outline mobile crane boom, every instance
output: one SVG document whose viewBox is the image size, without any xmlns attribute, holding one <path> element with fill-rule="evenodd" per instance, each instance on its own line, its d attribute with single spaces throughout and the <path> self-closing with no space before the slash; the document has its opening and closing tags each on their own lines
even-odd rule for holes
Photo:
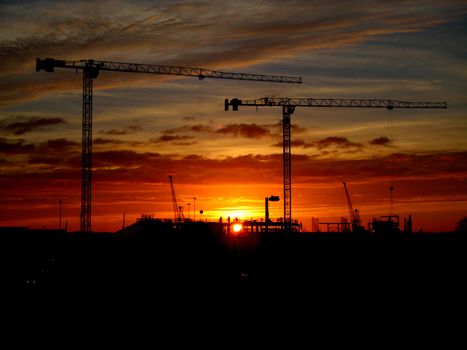
<svg viewBox="0 0 467 350">
<path fill-rule="evenodd" d="M 169 179 L 171 190 L 172 200 L 174 216 L 174 221 L 177 222 L 182 222 L 182 216 L 181 207 L 179 207 L 177 201 L 175 193 L 173 181 L 173 177 L 169 175 Z"/>
<path fill-rule="evenodd" d="M 353 232 L 355 232 L 361 229 L 361 220 L 357 209 L 354 210 L 352 204 L 349 193 L 348 191 L 346 182 L 343 182 L 346 197 L 349 211 L 352 228 Z"/>
</svg>

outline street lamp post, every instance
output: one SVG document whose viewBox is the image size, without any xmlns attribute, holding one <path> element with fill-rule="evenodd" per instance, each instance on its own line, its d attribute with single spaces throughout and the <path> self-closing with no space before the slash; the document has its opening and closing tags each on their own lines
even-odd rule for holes
<svg viewBox="0 0 467 350">
<path fill-rule="evenodd" d="M 268 232 L 269 214 L 269 201 L 274 202 L 276 202 L 280 200 L 279 196 L 271 196 L 265 198 L 265 232 Z"/>
<path fill-rule="evenodd" d="M 193 202 L 194 209 L 193 207 L 194 216 L 193 221 L 196 221 L 196 206 L 195 208 L 196 200 L 198 198 L 194 197 L 193 196 L 193 200 L 194 204 Z"/>
<path fill-rule="evenodd" d="M 59 205 L 59 230 L 61 230 L 62 213 L 62 205 L 63 201 L 61 200 L 58 201 Z"/>
</svg>

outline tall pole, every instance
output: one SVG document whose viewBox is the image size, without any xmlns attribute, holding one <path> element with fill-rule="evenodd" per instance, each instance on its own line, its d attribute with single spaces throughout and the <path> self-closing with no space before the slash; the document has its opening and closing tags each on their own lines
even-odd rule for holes
<svg viewBox="0 0 467 350">
<path fill-rule="evenodd" d="M 394 187 L 392 186 L 389 187 L 390 193 L 390 210 L 389 212 L 390 220 L 392 220 L 391 215 L 392 217 L 393 209 L 393 195 Z"/>
<path fill-rule="evenodd" d="M 285 105 L 287 106 L 283 106 L 283 178 L 284 184 L 283 188 L 284 194 L 284 219 L 283 217 L 284 225 L 284 232 L 291 232 L 292 214 L 292 192 L 291 194 L 292 186 L 291 163 L 292 162 L 291 155 L 291 124 L 290 117 L 294 112 L 296 106 L 289 106 Z"/>
<path fill-rule="evenodd" d="M 268 197 L 266 197 L 265 200 L 265 231 L 267 234 L 268 230 L 269 213 L 268 202 Z"/>
<path fill-rule="evenodd" d="M 58 201 L 59 205 L 59 230 L 61 230 L 62 213 L 62 205 L 63 201 L 61 200 Z"/>
<path fill-rule="evenodd" d="M 193 209 L 194 213 L 194 217 L 193 221 L 196 221 L 196 206 L 195 208 L 196 200 L 198 198 L 194 197 L 193 198 L 194 204 L 193 202 L 194 207 Z"/>
</svg>

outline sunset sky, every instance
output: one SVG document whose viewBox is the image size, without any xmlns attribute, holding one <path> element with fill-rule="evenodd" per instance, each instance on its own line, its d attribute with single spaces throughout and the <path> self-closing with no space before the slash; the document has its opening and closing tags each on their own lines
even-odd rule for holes
<svg viewBox="0 0 467 350">
<path fill-rule="evenodd" d="M 271 218 L 283 217 L 281 109 L 241 107 L 238 112 L 224 112 L 224 98 L 298 97 L 395 99 L 413 101 L 447 101 L 449 109 L 413 110 L 298 108 L 292 117 L 293 163 L 293 218 L 302 222 L 306 229 L 311 229 L 311 217 L 318 217 L 321 223 L 349 215 L 342 182 L 346 180 L 355 209 L 359 208 L 363 222 L 389 213 L 389 186 L 394 186 L 394 211 L 402 217 L 412 214 L 415 230 L 421 227 L 426 231 L 450 231 L 467 212 L 467 0 L 362 1 L 323 0 L 292 1 L 16 1 L 0 1 L 0 226 L 58 227 L 59 200 L 63 200 L 63 222 L 67 221 L 69 230 L 78 230 L 80 206 L 82 74 L 69 69 L 56 69 L 55 73 L 35 72 L 35 57 L 74 60 L 88 59 L 197 67 L 223 71 L 302 76 L 302 85 L 104 72 L 95 80 L 93 125 L 94 153 L 92 228 L 97 231 L 115 231 L 121 228 L 124 211 L 128 225 L 143 213 L 172 219 L 172 203 L 168 175 L 173 175 L 179 204 L 184 207 L 185 216 L 193 217 L 194 196 L 196 200 L 197 219 L 216 219 L 229 216 L 244 219 L 264 217 L 264 197 L 278 194 L 282 201 L 271 204 Z"/>
</svg>

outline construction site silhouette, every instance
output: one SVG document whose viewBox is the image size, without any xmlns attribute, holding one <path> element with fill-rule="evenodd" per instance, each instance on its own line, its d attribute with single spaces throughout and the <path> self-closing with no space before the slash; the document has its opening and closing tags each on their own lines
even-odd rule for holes
<svg viewBox="0 0 467 350">
<path fill-rule="evenodd" d="M 465 233 L 434 234 L 412 233 L 412 217 L 405 218 L 403 230 L 399 226 L 399 217 L 392 212 L 392 201 L 389 215 L 372 221 L 368 230 L 363 227 L 358 210 L 353 208 L 346 183 L 343 182 L 350 215 L 350 222 L 317 223 L 314 232 L 302 232 L 302 225 L 292 219 L 292 191 L 291 116 L 297 107 L 410 108 L 447 108 L 446 102 L 412 102 L 392 100 L 285 98 L 265 98 L 254 100 L 225 99 L 225 110 L 238 110 L 238 106 L 271 107 L 276 106 L 282 108 L 283 186 L 284 217 L 275 222 L 269 219 L 268 203 L 280 201 L 279 196 L 265 197 L 266 214 L 265 221 L 240 221 L 235 218 L 213 222 L 195 220 L 196 197 L 193 197 L 193 219 L 186 219 L 176 197 L 172 176 L 169 177 L 174 215 L 173 219 L 158 219 L 146 215 L 125 228 L 125 213 L 122 229 L 114 233 L 92 232 L 91 225 L 92 140 L 92 105 L 93 83 L 101 71 L 178 75 L 205 78 L 247 80 L 265 82 L 302 84 L 301 77 L 272 76 L 253 74 L 216 72 L 198 68 L 149 65 L 89 60 L 68 61 L 49 59 L 36 59 L 36 71 L 53 72 L 56 67 L 83 71 L 82 160 L 80 231 L 72 233 L 61 229 L 61 199 L 59 230 L 33 230 L 23 227 L 0 227 L 0 265 L 4 289 L 54 292 L 107 291 L 111 293 L 126 291 L 172 296 L 181 293 L 217 294 L 255 292 L 257 296 L 280 290 L 295 291 L 305 289 L 310 297 L 327 297 L 372 293 L 383 290 L 387 293 L 423 293 L 438 286 L 452 290 L 460 290 L 462 268 L 465 264 Z M 336 232 L 321 232 L 319 228 L 320 223 L 330 231 L 333 225 L 337 226 Z"/>
<path fill-rule="evenodd" d="M 312 294 L 327 295 L 382 288 L 398 293 L 424 293 L 435 288 L 446 288 L 450 290 L 461 290 L 463 266 L 465 266 L 465 233 L 376 236 L 372 234 L 283 232 L 251 232 L 240 234 L 229 232 L 226 223 L 202 222 L 187 222 L 176 225 L 147 217 L 115 233 L 68 233 L 62 230 L 29 230 L 25 228 L 0 228 L 2 284 L 4 289 L 24 289 L 34 291 L 74 292 L 87 290 L 102 291 L 141 291 L 169 295 L 183 291 L 193 293 L 223 293 L 237 291 L 283 290 L 306 289 Z"/>
</svg>

